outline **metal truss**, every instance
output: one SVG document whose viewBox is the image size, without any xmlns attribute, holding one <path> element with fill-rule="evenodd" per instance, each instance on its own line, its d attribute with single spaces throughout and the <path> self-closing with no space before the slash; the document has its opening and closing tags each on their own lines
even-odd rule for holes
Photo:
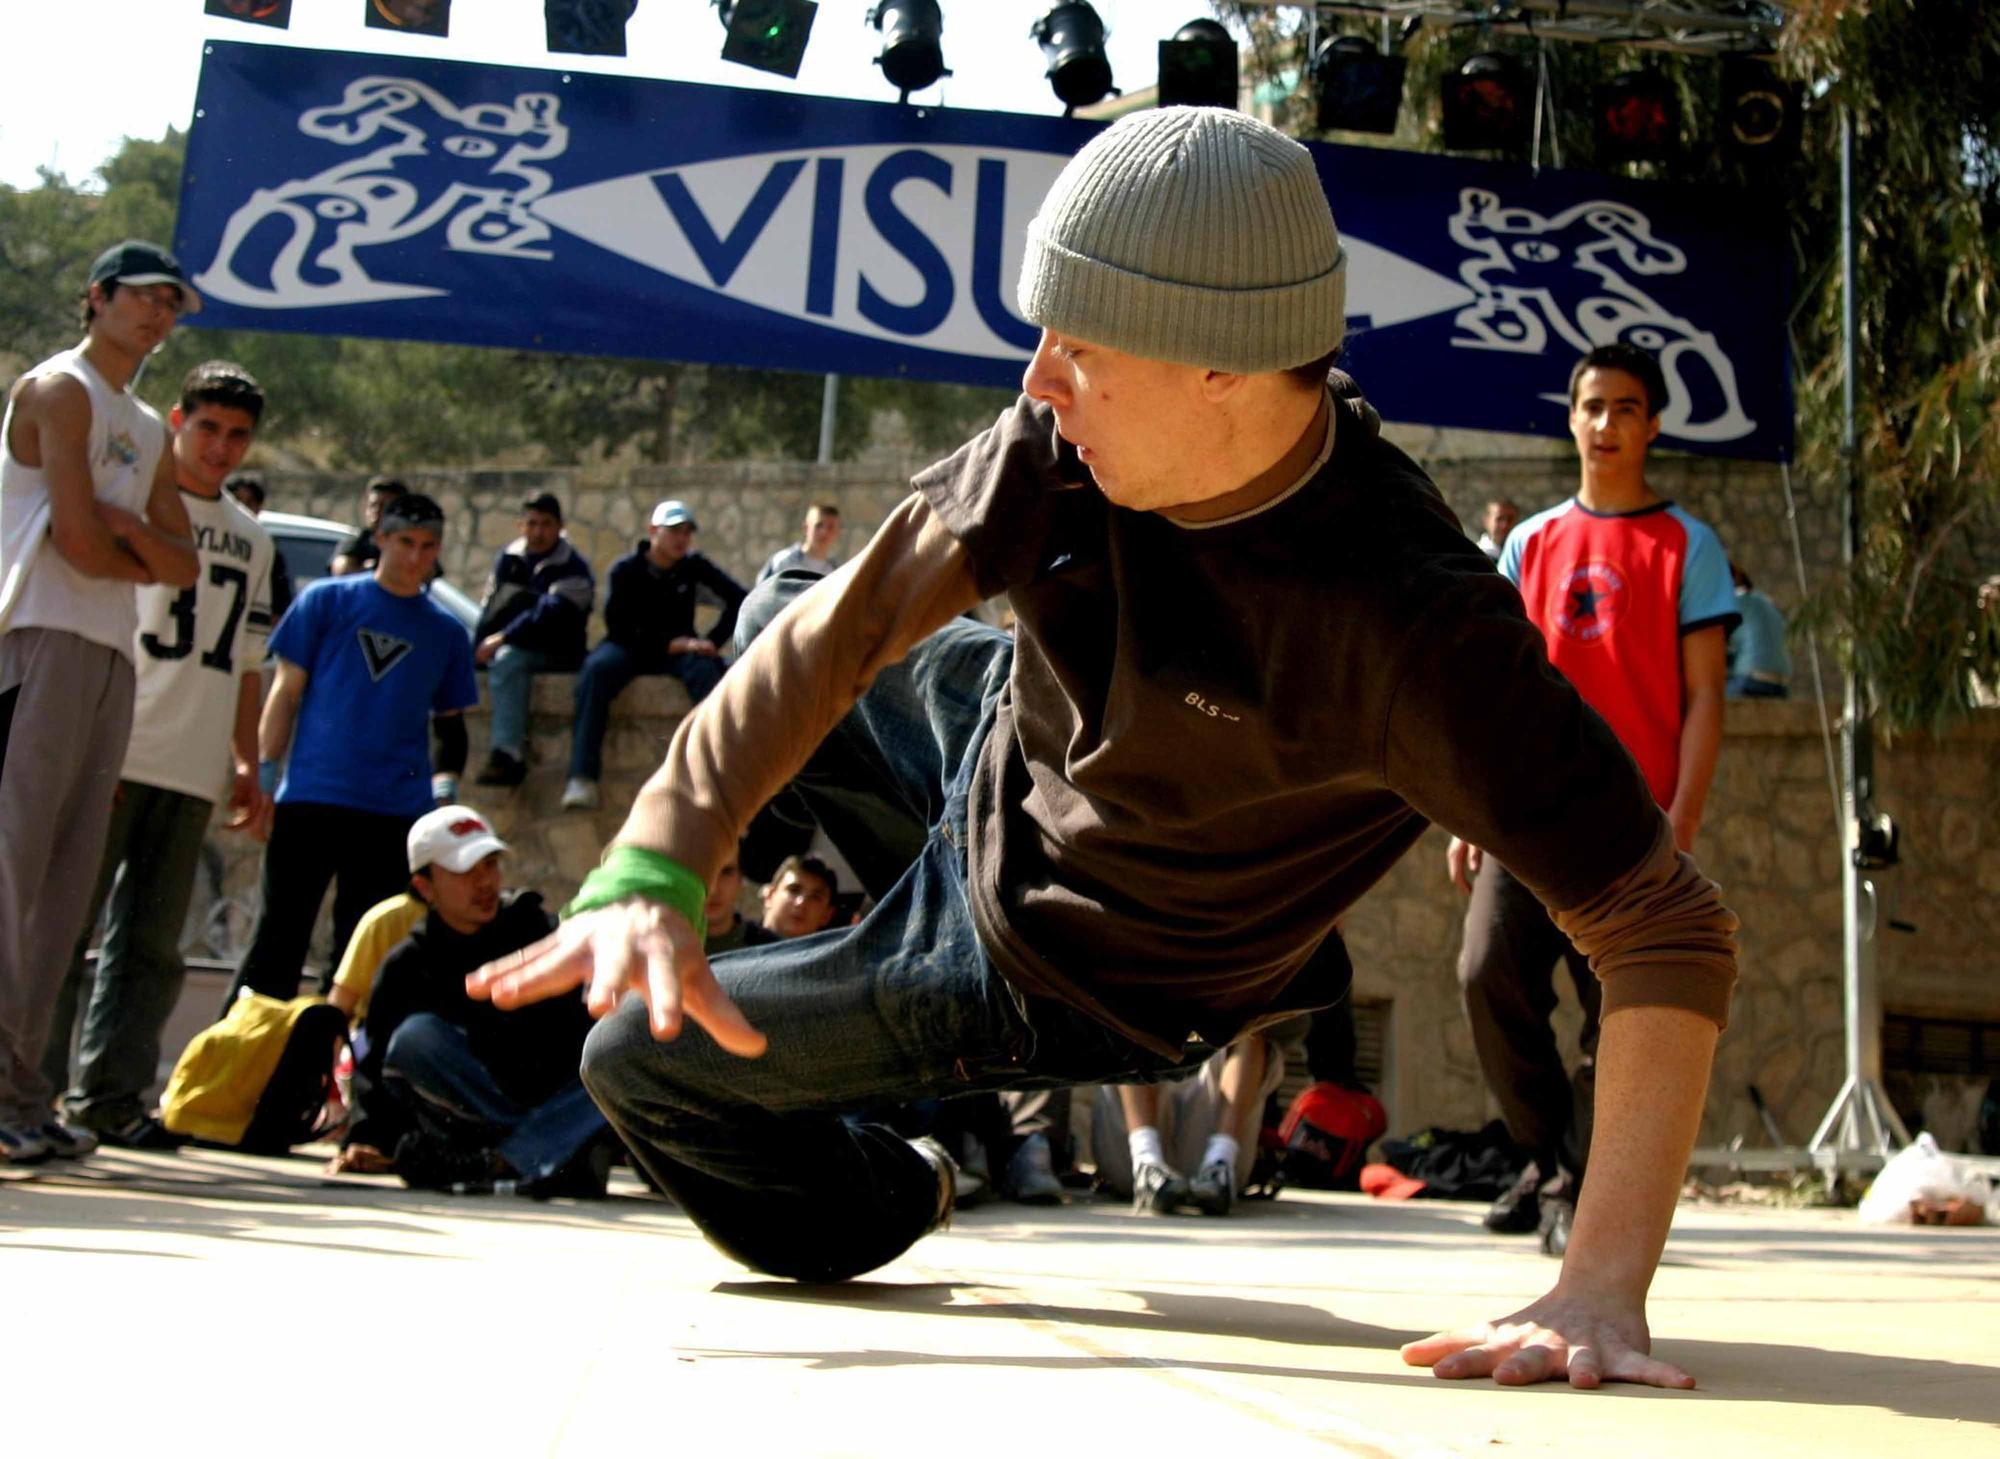
<svg viewBox="0 0 2000 1459">
<path fill-rule="evenodd" d="M 1335 15 L 1377 16 L 1388 26 L 1480 27 L 1487 31 L 1590 44 L 1617 44 L 1685 53 L 1769 55 L 1787 19 L 1788 7 L 1782 0 L 1243 0 L 1246 4 Z"/>
</svg>

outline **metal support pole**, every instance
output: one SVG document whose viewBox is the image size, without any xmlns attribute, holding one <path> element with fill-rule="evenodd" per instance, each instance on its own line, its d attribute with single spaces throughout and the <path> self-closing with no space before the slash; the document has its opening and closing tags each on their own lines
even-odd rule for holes
<svg viewBox="0 0 2000 1459">
<path fill-rule="evenodd" d="M 834 373 L 826 373 L 824 379 L 818 447 L 816 460 L 820 464 L 829 464 L 833 459 L 833 454 L 838 403 L 840 377 Z"/>
<path fill-rule="evenodd" d="M 1865 828 L 1873 823 L 1872 738 L 1864 687 L 1852 669 L 1846 675 L 1842 740 L 1844 779 L 1843 910 L 1844 996 L 1846 1079 L 1809 1143 L 1809 1150 L 1887 1155 L 1908 1141 L 1909 1135 L 1881 1089 L 1881 1009 L 1875 962 L 1879 907 L 1873 883 L 1864 877 L 1859 855 Z M 1844 105 L 1840 117 L 1843 410 L 1842 445 L 1845 479 L 1846 522 L 1843 537 L 1843 563 L 1851 578 L 1862 548 L 1861 479 L 1858 454 L 1857 393 L 1858 314 L 1855 290 L 1855 215 L 1852 114 Z"/>
</svg>

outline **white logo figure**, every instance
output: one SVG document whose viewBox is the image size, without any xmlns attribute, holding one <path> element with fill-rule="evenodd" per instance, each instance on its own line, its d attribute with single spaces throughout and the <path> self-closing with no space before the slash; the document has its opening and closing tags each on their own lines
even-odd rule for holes
<svg viewBox="0 0 2000 1459">
<path fill-rule="evenodd" d="M 1657 355 L 1671 394 L 1661 413 L 1662 434 L 1690 441 L 1721 442 L 1749 435 L 1756 426 L 1742 408 L 1733 366 L 1714 335 L 1669 312 L 1634 281 L 1638 277 L 1684 273 L 1687 256 L 1678 246 L 1654 236 L 1649 218 L 1630 205 L 1604 200 L 1581 203 L 1551 217 L 1523 207 L 1503 207 L 1497 194 L 1468 187 L 1449 226 L 1452 239 L 1476 256 L 1460 264 L 1459 275 L 1478 297 L 1455 316 L 1454 347 L 1544 354 L 1551 328 L 1578 354 L 1605 343 L 1627 342 Z"/>
<path fill-rule="evenodd" d="M 426 84 L 406 78 L 371 76 L 350 82 L 340 103 L 305 111 L 298 124 L 306 135 L 345 147 L 371 149 L 313 175 L 257 191 L 229 218 L 214 262 L 196 278 L 204 292 L 239 305 L 262 308 L 310 307 L 426 297 L 446 290 L 373 278 L 358 251 L 404 240 L 443 224 L 446 246 L 454 250 L 547 260 L 548 227 L 529 212 L 529 204 L 550 190 L 550 174 L 537 165 L 564 153 L 569 129 L 557 120 L 558 98 L 546 93 L 524 93 L 511 102 L 456 106 Z"/>
</svg>

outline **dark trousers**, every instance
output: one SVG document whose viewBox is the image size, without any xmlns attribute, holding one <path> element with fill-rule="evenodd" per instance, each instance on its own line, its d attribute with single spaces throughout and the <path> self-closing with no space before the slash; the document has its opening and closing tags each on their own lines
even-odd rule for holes
<svg viewBox="0 0 2000 1459">
<path fill-rule="evenodd" d="M 608 728 L 611 704 L 635 678 L 648 674 L 667 674 L 681 680 L 692 702 L 698 703 L 719 683 L 726 666 L 720 657 L 687 653 L 643 655 L 607 639 L 590 652 L 578 673 L 574 691 L 574 716 L 570 777 L 595 781 L 601 777 L 603 741 Z"/>
<path fill-rule="evenodd" d="M 122 781 L 114 803 L 104 855 L 88 917 L 57 999 L 42 1071 L 58 1092 L 66 1090 L 65 1112 L 94 1129 L 115 1128 L 145 1113 L 145 1095 L 158 1074 L 161 1034 L 179 998 L 186 971 L 179 947 L 213 804 L 208 800 L 133 781 Z M 88 945 L 108 901 L 109 913 L 95 970 L 88 963 Z M 74 1081 L 69 1078 L 69 1056 L 79 1014 L 83 1017 Z"/>
<path fill-rule="evenodd" d="M 1010 639 L 959 619 L 880 675 L 793 782 L 824 826 L 820 789 L 839 786 L 850 811 L 863 787 L 873 790 L 886 826 L 912 815 L 931 829 L 918 855 L 859 925 L 721 954 L 711 962 L 718 981 L 770 1041 L 766 1055 L 752 1060 L 726 1054 L 692 1022 L 670 1043 L 653 1038 L 641 1000 L 631 999 L 596 1026 L 584 1047 L 583 1081 L 635 1157 L 722 1250 L 753 1268 L 802 1280 L 833 1280 L 857 1275 L 895 1258 L 932 1224 L 940 1192 L 933 1167 L 890 1128 L 841 1114 L 988 1091 L 1158 1079 L 1173 1066 L 1073 1009 L 1016 998 L 978 943 L 965 884 L 967 795 L 980 743 L 991 728 L 1011 657 Z M 781 576 L 753 590 L 743 609 L 745 639 L 792 595 Z M 850 862 L 860 847 L 828 830 Z"/>
<path fill-rule="evenodd" d="M 261 884 L 262 907 L 250 947 L 231 986 L 224 1007 L 245 987 L 283 1000 L 296 996 L 315 921 L 330 881 L 335 887 L 332 955 L 319 981 L 324 993 L 357 921 L 373 906 L 408 889 L 406 837 L 414 817 L 381 814 L 322 804 L 287 802 L 276 807 L 271 835 L 265 851 Z"/>
<path fill-rule="evenodd" d="M 1560 1168 L 1581 1175 L 1590 1142 L 1601 989 L 1585 958 L 1566 940 L 1534 893 L 1489 856 L 1477 878 L 1466 914 L 1458 974 L 1462 998 L 1485 1081 L 1498 1103 L 1510 1134 L 1551 1177 Z M 1554 970 L 1559 960 L 1566 965 L 1584 1011 L 1579 1063 L 1573 1075 L 1567 1071 L 1549 1020 L 1558 1002 Z"/>
</svg>

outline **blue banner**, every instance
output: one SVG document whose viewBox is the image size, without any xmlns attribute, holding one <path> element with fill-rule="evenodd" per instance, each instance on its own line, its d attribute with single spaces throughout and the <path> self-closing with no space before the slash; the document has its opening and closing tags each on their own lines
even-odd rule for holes
<svg viewBox="0 0 2000 1459">
<path fill-rule="evenodd" d="M 1038 333 L 1014 312 L 1024 228 L 1059 169 L 1097 125 L 1051 118 L 867 103 L 659 81 L 214 41 L 207 46 L 183 184 L 176 248 L 208 302 L 196 323 L 1002 385 L 1015 384 Z M 1739 196 L 1379 149 L 1310 145 L 1350 254 L 1348 367 L 1391 421 L 1564 435 L 1568 368 L 1592 344 L 1625 339 L 1658 353 L 1672 386 L 1659 444 L 1737 457 L 1784 458 L 1791 448 L 1791 407 L 1785 325 L 1790 290 L 1781 222 L 1773 207 Z"/>
</svg>

